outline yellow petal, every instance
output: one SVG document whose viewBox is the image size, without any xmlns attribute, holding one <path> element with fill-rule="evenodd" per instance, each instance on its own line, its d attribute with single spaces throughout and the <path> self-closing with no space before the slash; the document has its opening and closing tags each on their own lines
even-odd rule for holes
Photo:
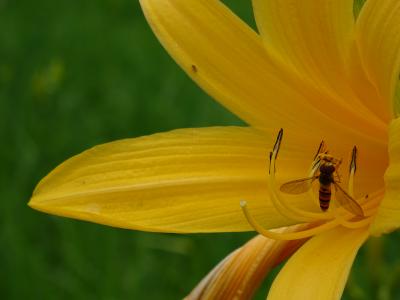
<svg viewBox="0 0 400 300">
<path fill-rule="evenodd" d="M 253 4 L 256 21 L 261 35 L 267 47 L 274 50 L 281 55 L 282 59 L 297 69 L 300 74 L 308 76 L 316 85 L 322 85 L 334 91 L 348 89 L 345 76 L 345 70 L 346 62 L 352 42 L 352 30 L 354 21 L 353 12 L 353 0 L 339 0 L 335 1 L 323 0 L 305 0 L 301 1 L 293 0 L 253 0 Z"/>
<path fill-rule="evenodd" d="M 371 122 L 371 118 L 361 109 L 356 110 L 327 104 L 332 102 L 327 95 L 322 94 L 294 73 L 294 69 L 285 65 L 265 50 L 260 37 L 219 1 L 208 0 L 204 1 L 192 0 L 140 0 L 144 12 L 155 33 L 163 45 L 180 66 L 208 93 L 244 120 L 254 126 L 263 128 L 270 133 L 275 132 L 278 126 L 300 134 L 312 136 L 320 140 L 327 133 L 341 138 L 345 135 L 352 135 L 358 132 L 379 139 L 384 136 L 385 130 Z M 353 133 L 348 133 L 348 126 L 354 129 Z"/>
<path fill-rule="evenodd" d="M 391 117 L 386 104 L 387 103 L 380 94 L 375 86 L 370 80 L 364 69 L 359 52 L 358 46 L 354 44 L 351 50 L 349 65 L 349 81 L 354 91 L 362 102 L 370 111 L 374 112 L 375 116 L 385 124 L 389 123 L 392 117 Z"/>
<path fill-rule="evenodd" d="M 85 220 L 118 227 L 152 231 L 189 232 L 238 231 L 251 229 L 243 215 L 240 206 L 240 201 L 245 199 L 260 221 L 269 228 L 293 224 L 278 214 L 268 199 L 266 184 L 268 161 L 268 149 L 272 148 L 272 140 L 252 129 L 236 127 L 217 127 L 200 129 L 185 129 L 134 139 L 123 140 L 97 146 L 68 160 L 53 171 L 39 183 L 29 204 L 36 209 L 53 214 Z M 279 167 L 285 168 L 284 176 L 286 180 L 300 176 L 291 171 L 296 167 L 306 172 L 309 162 L 306 158 L 313 152 L 302 151 L 289 155 L 283 149 Z M 312 201 L 306 201 L 304 208 L 311 209 Z"/>
<path fill-rule="evenodd" d="M 341 298 L 351 266 L 359 248 L 364 242 L 368 236 L 368 229 L 352 230 L 340 227 L 316 236 L 311 239 L 292 256 L 280 272 L 274 282 L 269 292 L 267 299 L 272 300 L 310 299 L 321 300 L 329 299 L 332 300 Z"/>
<path fill-rule="evenodd" d="M 389 147 L 388 145 L 390 163 L 385 175 L 385 196 L 379 208 L 379 210 L 371 229 L 372 234 L 377 235 L 395 230 L 400 227 L 400 118 L 399 118 L 392 121 L 389 133 Z"/>
<path fill-rule="evenodd" d="M 364 6 L 358 18 L 356 28 L 356 36 L 358 43 L 363 65 L 370 79 L 376 86 L 384 101 L 381 105 L 380 110 L 387 114 L 392 114 L 394 109 L 394 104 L 393 104 L 396 85 L 400 71 L 400 2 L 397 0 L 368 0 Z"/>
<path fill-rule="evenodd" d="M 354 60 L 359 60 L 358 55 L 354 51 L 353 26 L 354 28 L 353 0 L 339 0 L 335 1 L 327 0 L 307 0 L 303 1 L 291 0 L 253 0 L 254 11 L 258 27 L 265 44 L 266 48 L 279 54 L 282 60 L 295 68 L 302 77 L 307 77 L 318 89 L 327 94 L 323 102 L 326 110 L 336 110 L 340 107 L 344 110 L 353 110 L 354 115 L 369 116 L 369 122 L 375 122 L 377 126 L 383 126 L 382 122 L 371 108 L 365 105 L 363 97 L 368 91 L 368 98 L 376 101 L 377 93 L 365 78 L 363 70 L 354 71 Z M 337 113 L 337 117 L 345 119 L 349 117 L 342 111 Z M 364 85 L 361 90 L 353 86 L 353 81 Z M 367 91 L 364 86 L 370 87 Z"/>
<path fill-rule="evenodd" d="M 396 87 L 395 96 L 395 103 L 394 107 L 395 113 L 398 117 L 400 114 L 400 79 L 397 83 Z"/>
<path fill-rule="evenodd" d="M 279 241 L 268 239 L 262 236 L 258 235 L 247 243 L 242 247 L 233 252 L 214 268 L 184 300 L 227 299 L 233 299 L 240 300 L 251 299 L 267 274 L 276 266 L 296 251 L 307 240 Z M 293 232 L 306 229 L 308 225 L 299 225 L 280 229 L 279 232 Z"/>
</svg>

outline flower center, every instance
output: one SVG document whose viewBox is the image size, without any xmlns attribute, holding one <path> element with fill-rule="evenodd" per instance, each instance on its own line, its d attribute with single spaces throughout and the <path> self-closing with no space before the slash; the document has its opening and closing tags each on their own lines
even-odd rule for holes
<svg viewBox="0 0 400 300">
<path fill-rule="evenodd" d="M 352 229 L 361 228 L 370 225 L 375 214 L 379 203 L 376 201 L 367 201 L 368 196 L 360 199 L 360 204 L 353 198 L 354 194 L 354 179 L 356 170 L 357 148 L 353 147 L 352 158 L 349 170 L 348 190 L 347 192 L 339 185 L 335 176 L 340 178 L 336 171 L 342 161 L 328 154 L 322 141 L 320 145 L 309 170 L 309 176 L 304 179 L 296 180 L 283 184 L 278 191 L 275 175 L 276 169 L 276 163 L 283 136 L 282 128 L 279 133 L 273 149 L 270 155 L 270 162 L 268 176 L 268 189 L 270 198 L 275 208 L 281 215 L 298 223 L 310 223 L 311 228 L 303 231 L 288 233 L 280 233 L 263 228 L 255 219 L 250 212 L 246 201 L 241 201 L 240 205 L 246 218 L 249 223 L 257 232 L 266 237 L 277 240 L 293 240 L 307 238 L 312 236 L 334 228 L 340 226 Z M 287 200 L 282 195 L 280 191 L 292 194 L 308 193 L 310 200 L 317 198 L 310 184 L 315 181 L 319 181 L 319 199 L 322 212 L 312 212 L 301 209 L 289 204 Z M 332 187 L 335 191 L 335 202 L 340 206 L 336 209 L 332 210 L 327 210 L 331 200 L 331 191 Z"/>
</svg>

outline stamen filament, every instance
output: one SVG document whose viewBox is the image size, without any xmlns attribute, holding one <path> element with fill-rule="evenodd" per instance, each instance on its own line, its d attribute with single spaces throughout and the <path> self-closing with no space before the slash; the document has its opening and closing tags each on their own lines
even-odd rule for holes
<svg viewBox="0 0 400 300">
<path fill-rule="evenodd" d="M 304 217 L 292 212 L 289 208 L 282 204 L 281 200 L 275 191 L 275 183 L 268 180 L 269 187 L 268 190 L 271 200 L 276 210 L 283 216 L 290 219 L 300 222 L 308 222 L 313 221 L 308 218 L 304 218 Z M 283 130 L 281 129 L 278 134 L 276 141 L 274 145 L 273 150 L 270 154 L 270 160 L 268 176 L 269 180 L 275 174 L 276 168 L 275 162 L 279 151 L 283 135 Z"/>
<path fill-rule="evenodd" d="M 326 222 L 319 226 L 309 229 L 302 231 L 291 233 L 279 233 L 263 228 L 253 217 L 248 210 L 246 201 L 241 201 L 241 207 L 246 218 L 250 225 L 260 234 L 268 238 L 276 240 L 295 240 L 307 238 L 323 232 L 327 230 L 332 229 L 340 225 L 340 220 L 336 219 L 332 220 L 333 221 Z"/>
<path fill-rule="evenodd" d="M 356 229 L 364 227 L 370 225 L 373 219 L 373 216 L 369 216 L 371 217 L 367 217 L 361 220 L 355 221 L 349 221 L 340 217 L 338 217 L 339 222 L 340 220 L 340 225 L 342 225 L 344 227 L 351 229 Z"/>
<path fill-rule="evenodd" d="M 358 229 L 370 225 L 373 219 L 373 216 L 368 217 L 358 221 L 349 221 L 348 219 L 355 217 L 350 215 L 345 218 L 341 217 L 336 218 L 327 222 L 322 223 L 321 225 L 306 230 L 293 233 L 280 233 L 265 229 L 258 223 L 249 211 L 247 205 L 247 201 L 241 201 L 240 204 L 243 212 L 248 222 L 253 228 L 257 232 L 262 235 L 268 238 L 276 240 L 294 240 L 306 238 L 310 237 L 323 232 L 334 228 L 340 225 L 347 228 L 352 229 Z"/>
<path fill-rule="evenodd" d="M 275 208 L 280 214 L 289 219 L 290 219 L 301 222 L 310 222 L 315 221 L 315 219 L 304 216 L 297 212 L 289 206 L 284 203 L 279 195 L 276 193 L 275 188 L 276 183 L 272 181 L 271 180 L 271 176 L 269 176 L 268 185 L 268 191 L 273 204 Z"/>
<path fill-rule="evenodd" d="M 283 136 L 283 130 L 281 129 L 274 145 L 273 150 L 270 154 L 270 160 L 268 176 L 268 191 L 272 202 L 274 206 L 281 215 L 289 219 L 302 223 L 308 223 L 312 228 L 297 232 L 283 233 L 263 228 L 256 220 L 249 211 L 246 200 L 240 202 L 241 208 L 249 224 L 260 234 L 268 238 L 278 240 L 294 240 L 308 238 L 312 236 L 334 228 L 338 226 L 342 226 L 351 229 L 361 228 L 370 225 L 376 212 L 376 209 L 379 203 L 379 198 L 380 192 L 376 193 L 373 198 L 364 205 L 363 210 L 364 213 L 361 219 L 348 211 L 341 212 L 338 210 L 319 213 L 307 211 L 298 208 L 287 203 L 284 198 L 279 195 L 275 176 L 276 170 L 276 162 Z M 321 150 L 326 154 L 324 142 L 321 142 L 313 162 L 309 170 L 309 176 L 307 180 L 318 179 L 316 175 L 321 165 Z M 357 148 L 353 147 L 352 156 L 349 171 L 348 194 L 354 198 L 354 178 L 356 170 L 356 164 Z M 316 200 L 313 189 L 310 188 L 308 192 L 311 198 Z M 341 160 L 335 160 L 336 171 L 341 163 Z"/>
</svg>

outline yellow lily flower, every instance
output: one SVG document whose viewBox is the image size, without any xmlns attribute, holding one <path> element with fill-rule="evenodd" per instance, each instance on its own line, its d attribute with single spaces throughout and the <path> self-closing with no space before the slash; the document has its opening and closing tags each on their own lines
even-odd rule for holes
<svg viewBox="0 0 400 300">
<path fill-rule="evenodd" d="M 352 263 L 359 248 L 371 234 L 378 235 L 397 229 L 400 224 L 400 102 L 396 91 L 400 67 L 400 2 L 396 0 L 367 0 L 356 21 L 353 14 L 353 0 L 252 0 L 259 33 L 253 31 L 218 0 L 140 0 L 145 14 L 156 35 L 170 54 L 194 81 L 218 101 L 248 123 L 251 127 L 221 127 L 177 130 L 134 139 L 128 139 L 97 146 L 64 162 L 39 183 L 29 204 L 33 208 L 53 214 L 129 229 L 175 233 L 245 231 L 255 229 L 267 237 L 258 237 L 215 269 L 189 297 L 195 299 L 211 297 L 226 283 L 229 268 L 240 266 L 240 271 L 231 271 L 235 283 L 228 290 L 240 299 L 248 299 L 254 287 L 272 266 L 294 252 L 273 283 L 267 299 L 340 299 Z M 278 184 L 294 179 L 307 177 L 315 150 L 322 140 L 328 145 L 331 154 L 345 163 L 354 145 L 358 149 L 356 178 L 355 158 L 350 164 L 350 172 L 343 172 L 341 182 L 348 182 L 348 192 L 362 207 L 363 215 L 357 217 L 341 208 L 321 212 L 311 192 L 295 196 L 280 194 Z M 260 272 L 247 278 L 248 288 L 237 284 L 250 266 L 256 266 Z M 280 149 L 274 146 L 276 132 L 283 127 L 285 136 Z M 303 225 L 275 231 L 268 230 L 295 224 Z M 274 149 L 268 174 L 269 149 Z"/>
</svg>

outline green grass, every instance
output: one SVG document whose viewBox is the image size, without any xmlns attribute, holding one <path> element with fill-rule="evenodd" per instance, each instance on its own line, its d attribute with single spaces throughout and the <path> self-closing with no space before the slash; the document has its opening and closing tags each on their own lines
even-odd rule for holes
<svg viewBox="0 0 400 300">
<path fill-rule="evenodd" d="M 113 0 L 52 1 L 0 0 L 0 136 L 2 140 L 0 152 L 0 294 L 2 299 L 180 299 L 224 256 L 254 234 L 174 235 L 135 232 L 46 215 L 30 209 L 26 204 L 37 182 L 53 168 L 69 157 L 97 144 L 122 138 L 133 137 L 183 127 L 242 124 L 243 123 L 211 99 L 190 81 L 161 48 L 145 21 L 137 1 Z M 395 285 L 400 275 L 400 259 L 397 254 L 399 234 L 384 239 L 384 249 L 378 242 L 363 249 L 356 263 L 345 299 L 393 299 L 400 296 L 400 289 Z M 229 0 L 246 20 L 251 20 L 250 7 Z M 257 298 L 264 299 L 266 286 Z"/>
</svg>

